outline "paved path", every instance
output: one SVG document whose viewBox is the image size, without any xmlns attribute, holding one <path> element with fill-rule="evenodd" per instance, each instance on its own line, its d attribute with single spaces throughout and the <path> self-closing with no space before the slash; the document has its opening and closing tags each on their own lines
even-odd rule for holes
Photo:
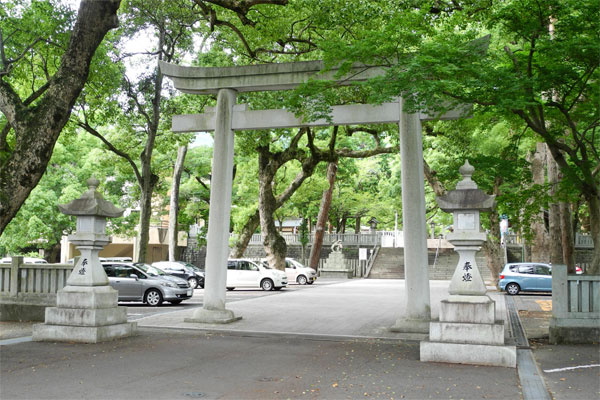
<svg viewBox="0 0 600 400">
<path fill-rule="evenodd" d="M 541 382 L 543 390 L 549 389 L 555 400 L 582 399 L 600 399 L 598 356 L 598 346 L 550 346 L 542 341 L 532 342 L 533 354 L 530 363 L 541 372 L 531 380 L 520 377 L 524 371 L 507 368 L 419 362 L 419 341 L 423 336 L 392 333 L 387 330 L 404 311 L 403 280 L 366 280 L 336 281 L 320 280 L 314 285 L 231 302 L 227 306 L 243 319 L 232 324 L 207 326 L 182 322 L 195 310 L 168 312 L 138 319 L 139 335 L 121 340 L 91 345 L 67 343 L 39 343 L 18 339 L 19 343 L 0 346 L 0 399 L 279 399 L 296 398 L 346 399 L 369 398 L 394 399 L 526 399 L 534 385 Z M 431 281 L 432 315 L 437 317 L 440 300 L 446 297 L 448 281 Z M 520 311 L 542 312 L 544 298 L 517 296 L 514 303 Z M 497 317 L 504 320 L 507 315 L 503 293 L 489 292 L 497 303 Z M 507 329 L 508 340 L 514 340 L 511 329 Z M 522 326 L 529 326 L 525 317 Z"/>
</svg>

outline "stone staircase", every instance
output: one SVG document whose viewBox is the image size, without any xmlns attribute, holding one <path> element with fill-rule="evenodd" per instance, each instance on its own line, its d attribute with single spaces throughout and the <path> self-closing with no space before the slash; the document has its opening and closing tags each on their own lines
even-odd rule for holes
<svg viewBox="0 0 600 400">
<path fill-rule="evenodd" d="M 382 247 L 379 250 L 368 278 L 375 279 L 404 279 L 404 248 L 386 248 Z"/>
<path fill-rule="evenodd" d="M 380 248 L 368 278 L 373 279 L 405 279 L 404 266 L 404 248 Z M 451 280 L 459 260 L 458 254 L 451 249 L 440 249 L 436 260 L 436 250 L 431 249 L 428 251 L 429 273 L 429 280 Z M 491 275 L 486 263 L 485 256 L 481 253 L 477 255 L 477 263 L 484 281 L 491 281 Z"/>
</svg>

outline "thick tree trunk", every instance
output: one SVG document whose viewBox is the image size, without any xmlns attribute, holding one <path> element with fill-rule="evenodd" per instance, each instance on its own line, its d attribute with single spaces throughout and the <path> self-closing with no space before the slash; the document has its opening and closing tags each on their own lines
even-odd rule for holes
<svg viewBox="0 0 600 400">
<path fill-rule="evenodd" d="M 328 164 L 327 177 L 329 184 L 329 188 L 324 191 L 322 197 L 316 226 L 315 235 L 309 259 L 309 266 L 317 271 L 320 258 L 320 255 L 323 242 L 325 227 L 328 221 L 328 215 L 332 197 L 337 169 L 337 161 L 333 161 Z"/>
<path fill-rule="evenodd" d="M 270 155 L 267 147 L 259 149 L 259 208 L 261 233 L 269 267 L 285 271 L 285 258 L 287 254 L 287 244 L 276 228 L 274 215 L 276 208 L 276 199 L 273 193 L 272 184 L 276 170 L 270 162 Z"/>
<path fill-rule="evenodd" d="M 168 238 L 169 248 L 169 261 L 176 261 L 177 238 L 178 234 L 177 227 L 177 219 L 179 208 L 179 194 L 180 182 L 185 158 L 187 151 L 187 146 L 180 146 L 178 149 L 176 162 L 174 167 L 171 192 L 170 198 Z"/>
<path fill-rule="evenodd" d="M 361 216 L 357 215 L 355 218 L 355 234 L 359 234 L 361 230 Z"/>
<path fill-rule="evenodd" d="M 548 241 L 548 234 L 545 223 L 544 209 L 540 209 L 540 212 L 532 225 L 532 229 L 534 234 L 534 241 L 531 250 L 531 261 L 540 262 L 549 262 L 549 255 L 547 243 Z M 534 184 L 542 186 L 545 184 L 545 171 L 546 145 L 543 143 L 537 143 L 536 150 L 531 161 L 531 170 Z"/>
<path fill-rule="evenodd" d="M 92 1 L 83 0 L 80 5 L 76 22 L 69 43 L 56 73 L 48 83 L 48 88 L 39 102 L 32 106 L 24 103 L 16 92 L 5 79 L 0 80 L 0 109 L 15 133 L 15 143 L 13 151 L 0 165 L 0 235 L 16 214 L 44 173 L 53 151 L 54 146 L 63 128 L 69 119 L 72 108 L 87 80 L 91 60 L 97 48 L 108 31 L 118 26 L 117 11 L 121 0 Z"/>
</svg>

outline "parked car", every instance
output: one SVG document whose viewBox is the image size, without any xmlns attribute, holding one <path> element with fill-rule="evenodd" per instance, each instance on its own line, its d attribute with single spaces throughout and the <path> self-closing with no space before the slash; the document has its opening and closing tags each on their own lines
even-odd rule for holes
<svg viewBox="0 0 600 400">
<path fill-rule="evenodd" d="M 118 297 L 118 301 L 142 301 L 151 306 L 158 306 L 167 301 L 173 304 L 178 304 L 187 299 L 193 297 L 193 290 L 186 280 L 166 274 L 161 270 L 150 265 L 142 263 L 123 263 L 109 262 L 101 264 L 108 277 L 110 285 L 119 292 Z"/>
<path fill-rule="evenodd" d="M 23 259 L 23 263 L 28 264 L 46 264 L 48 263 L 45 259 L 39 258 L 28 257 L 24 257 Z M 0 258 L 0 263 L 5 263 L 10 264 L 12 261 L 12 257 L 5 257 L 1 259 Z"/>
<path fill-rule="evenodd" d="M 161 261 L 152 263 L 152 266 L 156 267 L 162 270 L 166 273 L 187 280 L 190 285 L 195 290 L 199 285 L 199 279 L 196 274 L 194 270 L 178 262 Z M 202 280 L 203 282 L 203 275 Z"/>
<path fill-rule="evenodd" d="M 289 283 L 295 282 L 301 285 L 312 284 L 316 281 L 317 277 L 317 272 L 313 268 L 307 267 L 302 264 L 296 260 L 292 258 L 286 258 L 285 261 L 286 265 L 285 270 Z M 266 259 L 261 259 L 263 265 L 268 266 Z"/>
<path fill-rule="evenodd" d="M 177 261 L 177 263 L 181 264 L 190 269 L 194 271 L 198 280 L 198 286 L 202 288 L 204 288 L 205 278 L 205 270 L 193 264 L 182 261 Z"/>
<path fill-rule="evenodd" d="M 552 272 L 550 264 L 528 262 L 526 263 L 510 263 L 505 265 L 500 275 L 499 285 L 501 290 L 505 290 L 510 295 L 515 295 L 522 291 L 547 292 L 552 292 Z"/>
<path fill-rule="evenodd" d="M 273 290 L 279 290 L 287 285 L 288 281 L 286 274 L 282 271 L 276 270 L 252 261 L 245 259 L 229 259 L 227 266 L 227 277 L 226 286 L 228 290 L 232 290 L 237 287 L 254 288 L 261 288 L 266 291 Z"/>
</svg>

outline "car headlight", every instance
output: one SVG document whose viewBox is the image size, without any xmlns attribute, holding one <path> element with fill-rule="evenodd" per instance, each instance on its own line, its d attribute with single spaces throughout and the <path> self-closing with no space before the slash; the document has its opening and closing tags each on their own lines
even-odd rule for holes
<svg viewBox="0 0 600 400">
<path fill-rule="evenodd" d="M 178 286 L 174 283 L 167 281 L 165 281 L 160 283 L 162 284 L 160 285 L 173 288 L 177 288 Z"/>
</svg>

